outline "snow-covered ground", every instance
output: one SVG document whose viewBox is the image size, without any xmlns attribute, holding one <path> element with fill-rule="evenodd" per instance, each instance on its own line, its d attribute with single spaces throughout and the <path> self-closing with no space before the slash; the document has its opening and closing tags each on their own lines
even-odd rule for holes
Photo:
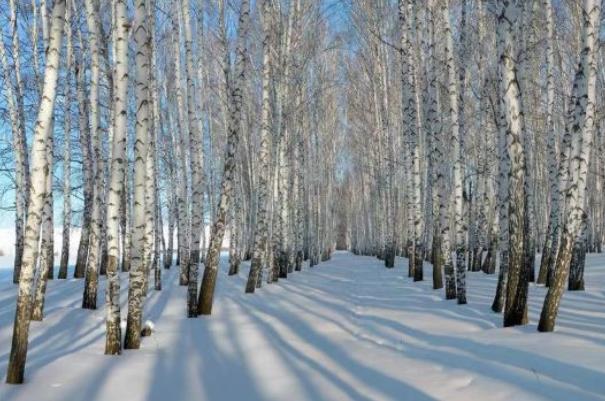
<svg viewBox="0 0 605 401">
<path fill-rule="evenodd" d="M 88 311 L 80 309 L 83 282 L 74 280 L 50 282 L 45 322 L 32 324 L 25 384 L 19 386 L 0 384 L 0 401 L 88 400 L 235 400 L 363 400 L 428 400 L 559 400 L 564 401 L 605 400 L 605 256 L 588 255 L 585 292 L 565 293 L 555 334 L 536 333 L 536 326 L 545 288 L 530 287 L 530 325 L 518 328 L 501 329 L 501 316 L 489 311 L 497 277 L 471 272 L 468 282 L 468 306 L 443 300 L 442 291 L 432 291 L 430 280 L 416 284 L 405 276 L 405 259 L 399 259 L 395 270 L 386 270 L 376 259 L 337 252 L 332 260 L 260 290 L 256 295 L 243 294 L 247 264 L 237 278 L 220 274 L 212 317 L 185 318 L 185 287 L 179 287 L 175 268 L 166 273 L 164 291 L 152 292 L 147 301 L 145 318 L 155 322 L 155 334 L 143 340 L 142 350 L 125 352 L 120 356 L 104 356 L 104 310 Z M 5 378 L 14 310 L 15 287 L 9 283 L 10 271 L 3 271 L 0 280 L 0 377 Z M 430 275 L 430 266 L 425 266 L 425 276 Z M 104 297 L 100 290 L 99 306 Z"/>
</svg>

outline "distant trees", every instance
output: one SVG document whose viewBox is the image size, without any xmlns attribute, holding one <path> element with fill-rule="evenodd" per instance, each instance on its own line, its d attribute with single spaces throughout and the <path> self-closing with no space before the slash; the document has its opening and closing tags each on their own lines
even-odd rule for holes
<svg viewBox="0 0 605 401">
<path fill-rule="evenodd" d="M 560 286 L 567 285 L 570 290 L 583 288 L 583 269 L 586 249 L 602 242 L 602 207 L 585 188 L 592 185 L 601 188 L 602 159 L 592 160 L 584 147 L 602 136 L 595 128 L 603 116 L 591 110 L 600 97 L 593 97 L 591 77 L 596 22 L 588 22 L 601 7 L 593 3 L 566 5 L 550 1 L 496 2 L 470 7 L 467 1 L 433 1 L 424 3 L 402 0 L 397 2 L 399 19 L 394 18 L 394 4 L 358 0 L 351 3 L 351 35 L 356 46 L 347 63 L 347 157 L 353 161 L 344 165 L 346 179 L 339 181 L 339 192 L 350 195 L 352 212 L 347 223 L 338 222 L 345 232 L 337 235 L 350 238 L 353 252 L 378 256 L 389 267 L 393 266 L 389 250 L 395 237 L 395 252 L 413 261 L 419 257 L 412 251 L 415 241 L 424 241 L 422 257 L 433 264 L 434 288 L 441 288 L 442 273 L 445 277 L 445 297 L 465 304 L 466 270 L 494 273 L 497 265 L 500 269 L 492 310 L 504 313 L 504 326 L 527 323 L 528 284 L 535 279 L 535 247 L 544 248 L 537 281 L 550 287 L 541 321 L 553 320 L 563 289 L 552 286 L 556 270 Z M 554 86 L 573 73 L 574 57 L 556 58 L 561 51 L 582 56 L 571 91 L 567 85 Z M 403 55 L 400 69 L 403 84 L 396 85 L 384 60 L 394 64 L 398 54 Z M 393 212 L 400 228 L 393 237 L 384 230 L 386 216 Z M 408 132 L 401 141 L 388 142 L 391 128 Z M 387 191 L 394 191 L 399 207 L 389 208 Z M 560 253 L 566 225 L 569 254 Z M 401 113 L 396 115 L 385 99 L 401 105 Z M 418 198 L 428 213 L 417 216 Z M 416 119 L 411 112 L 415 101 L 419 106 Z M 401 87 L 401 95 L 387 89 L 393 87 Z M 425 221 L 425 230 L 412 229 Z M 570 17 L 557 21 L 557 13 Z M 421 156 L 418 168 L 415 163 L 416 153 Z M 454 30 L 449 26 L 455 22 L 460 29 Z M 546 330 L 547 324 L 542 322 L 539 330 Z M 560 110 L 568 109 L 567 118 Z M 411 263 L 409 276 L 415 272 Z"/>
</svg>

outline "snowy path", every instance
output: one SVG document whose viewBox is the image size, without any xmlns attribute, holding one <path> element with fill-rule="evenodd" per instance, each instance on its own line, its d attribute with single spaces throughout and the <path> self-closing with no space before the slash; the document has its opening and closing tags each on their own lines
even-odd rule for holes
<svg viewBox="0 0 605 401">
<path fill-rule="evenodd" d="M 166 274 L 163 292 L 153 292 L 146 304 L 146 317 L 156 322 L 156 330 L 139 351 L 125 351 L 121 357 L 104 357 L 104 308 L 94 312 L 79 309 L 83 281 L 50 282 L 46 321 L 33 324 L 26 376 L 27 383 L 21 386 L 0 385 L 0 400 L 65 400 L 226 400 L 315 400 L 417 400 L 605 400 L 605 258 L 589 255 L 586 293 L 565 293 L 557 333 L 541 334 L 534 331 L 545 289 L 530 287 L 530 326 L 502 330 L 500 317 L 489 310 L 497 277 L 470 272 L 468 305 L 460 306 L 442 299 L 442 291 L 432 291 L 430 280 L 414 284 L 404 274 L 405 259 L 399 259 L 395 270 L 384 269 L 376 259 L 337 252 L 331 261 L 270 286 L 265 286 L 254 296 L 243 294 L 247 267 L 236 277 L 220 276 L 212 318 L 185 319 L 185 288 L 177 286 L 176 268 Z M 4 273 L 0 283 L 0 376 L 4 378 L 10 346 L 15 290 Z M 425 275 L 429 278 L 430 266 L 425 266 Z M 103 290 L 98 299 L 102 306 Z"/>
</svg>

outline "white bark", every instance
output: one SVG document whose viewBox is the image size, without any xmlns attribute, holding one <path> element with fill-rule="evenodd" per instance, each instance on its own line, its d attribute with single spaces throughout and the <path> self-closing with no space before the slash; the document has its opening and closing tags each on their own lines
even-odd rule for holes
<svg viewBox="0 0 605 401">
<path fill-rule="evenodd" d="M 144 275 L 147 270 L 146 259 L 144 254 L 145 234 L 145 194 L 146 166 L 149 138 L 149 120 L 150 116 L 149 103 L 149 89 L 148 85 L 150 76 L 149 65 L 150 45 L 149 41 L 147 0 L 136 0 L 133 28 L 133 33 L 136 46 L 135 67 L 135 89 L 136 109 L 134 182 L 133 231 L 132 258 L 129 276 L 128 307 L 127 324 L 124 348 L 129 349 L 138 349 L 140 345 L 143 300 L 144 294 Z"/>
<path fill-rule="evenodd" d="M 65 0 L 56 0 L 53 8 L 49 44 L 47 51 L 42 97 L 40 103 L 34 131 L 34 138 L 32 152 L 31 189 L 25 236 L 23 260 L 16 305 L 17 303 L 7 377 L 7 382 L 16 384 L 23 382 L 28 343 L 29 319 L 36 255 L 40 233 L 42 214 L 46 192 L 46 184 L 49 172 L 47 161 L 47 147 L 50 138 L 58 77 L 60 54 L 65 12 Z"/>
<path fill-rule="evenodd" d="M 100 34 L 98 24 L 98 0 L 86 0 L 86 17 L 89 35 L 88 42 L 91 59 L 90 86 L 89 94 L 90 116 L 90 136 L 92 141 L 94 174 L 93 195 L 90 226 L 90 240 L 85 277 L 85 284 L 82 307 L 86 309 L 96 309 L 98 278 L 98 271 L 100 262 L 102 219 L 101 209 L 103 202 L 103 184 L 104 166 L 102 150 L 102 132 L 99 103 L 99 97 L 101 73 L 100 58 Z"/>
<path fill-rule="evenodd" d="M 120 243 L 119 230 L 125 175 L 125 168 L 127 164 L 126 151 L 127 122 L 128 58 L 128 36 L 129 24 L 127 16 L 127 6 L 125 0 L 112 0 L 113 7 L 114 41 L 113 90 L 113 130 L 112 153 L 107 201 L 107 242 L 108 250 L 107 273 L 107 282 L 105 298 L 106 318 L 106 354 L 119 354 L 121 347 L 120 312 L 119 296 L 120 284 L 118 272 Z"/>
</svg>

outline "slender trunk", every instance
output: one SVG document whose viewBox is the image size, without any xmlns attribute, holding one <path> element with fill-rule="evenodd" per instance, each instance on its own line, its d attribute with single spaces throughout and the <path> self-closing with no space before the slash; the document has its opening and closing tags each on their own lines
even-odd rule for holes
<svg viewBox="0 0 605 401">
<path fill-rule="evenodd" d="M 246 42 L 249 25 L 249 4 L 247 0 L 243 0 L 240 7 L 238 41 L 236 55 L 235 73 L 229 96 L 229 120 L 226 151 L 222 181 L 217 213 L 211 232 L 210 240 L 205 261 L 205 267 L 198 302 L 198 314 L 207 315 L 211 314 L 214 291 L 218 272 L 220 252 L 225 230 L 225 225 L 231 199 L 233 195 L 233 186 L 235 167 L 235 158 L 241 133 L 242 117 L 242 107 L 246 75 L 247 49 Z"/>
<path fill-rule="evenodd" d="M 66 279 L 69 261 L 70 240 L 72 211 L 71 210 L 71 133 L 72 129 L 71 110 L 71 105 L 73 96 L 72 79 L 72 61 L 73 57 L 72 36 L 71 24 L 72 14 L 72 7 L 68 1 L 66 7 L 65 25 L 66 47 L 66 76 L 64 114 L 63 155 L 63 217 L 62 246 L 58 279 Z"/>
<path fill-rule="evenodd" d="M 50 37 L 47 52 L 42 95 L 35 127 L 32 153 L 31 190 L 27 217 L 26 232 L 24 242 L 24 251 L 16 305 L 16 311 L 13 329 L 12 341 L 6 381 L 11 384 L 19 384 L 23 382 L 27 352 L 30 317 L 30 311 L 35 265 L 35 256 L 40 234 L 42 214 L 46 192 L 46 182 L 49 171 L 47 163 L 47 147 L 50 139 L 59 68 L 60 53 L 64 22 L 65 10 L 65 0 L 55 0 L 52 12 Z"/>
<path fill-rule="evenodd" d="M 150 37 L 148 29 L 148 23 L 147 0 L 136 0 L 133 25 L 134 39 L 136 45 L 135 68 L 135 88 L 136 110 L 134 182 L 133 223 L 133 238 L 131 264 L 129 275 L 128 306 L 127 325 L 124 345 L 124 349 L 136 349 L 140 348 L 144 283 L 144 275 L 147 270 L 146 259 L 144 254 L 145 234 L 145 197 L 146 163 L 149 139 L 149 90 L 148 86 L 150 75 L 149 67 L 150 45 Z"/>
<path fill-rule="evenodd" d="M 107 200 L 107 243 L 108 249 L 107 272 L 107 280 L 105 296 L 106 320 L 106 333 L 105 354 L 112 355 L 119 354 L 121 350 L 120 305 L 119 301 L 120 285 L 118 270 L 119 256 L 119 222 L 124 189 L 126 157 L 128 69 L 128 31 L 127 6 L 125 0 L 113 0 L 113 24 L 115 31 L 114 41 L 115 57 L 113 69 L 113 92 L 114 96 L 112 157 L 110 167 L 109 188 Z"/>
<path fill-rule="evenodd" d="M 543 249 L 537 284 L 546 284 L 549 268 L 553 263 L 553 249 L 556 245 L 556 228 L 559 224 L 560 208 L 559 198 L 560 200 L 557 178 L 557 171 L 559 170 L 557 152 L 557 133 L 554 127 L 555 80 L 554 79 L 555 57 L 554 44 L 555 46 L 554 16 L 552 0 L 544 0 L 543 5 L 546 13 L 547 31 L 546 45 L 547 83 L 547 107 L 546 124 L 547 146 L 549 191 L 550 203 L 550 210 L 546 238 Z"/>
<path fill-rule="evenodd" d="M 497 30 L 500 59 L 499 67 L 500 73 L 500 94 L 503 111 L 510 165 L 508 194 L 509 202 L 509 235 L 510 249 L 509 256 L 508 277 L 506 288 L 506 302 L 504 310 L 504 327 L 527 324 L 527 309 L 528 273 L 525 264 L 525 200 L 525 161 L 523 145 L 524 137 L 524 120 L 522 100 L 517 78 L 517 70 L 513 46 L 516 26 L 519 20 L 520 6 L 514 2 L 501 4 Z"/>
<path fill-rule="evenodd" d="M 463 187 L 462 149 L 461 145 L 458 97 L 458 82 L 454 57 L 453 39 L 449 21 L 449 15 L 448 0 L 442 2 L 441 10 L 442 14 L 446 45 L 445 46 L 448 75 L 448 82 L 447 91 L 450 101 L 449 111 L 451 128 L 450 129 L 450 141 L 452 148 L 452 153 L 454 158 L 453 177 L 454 218 L 455 222 L 455 256 L 456 297 L 459 304 L 466 304 L 465 259 L 465 252 L 466 226 L 464 222 Z M 453 275 L 446 270 L 446 280 Z M 446 263 L 446 269 L 450 269 L 448 261 Z M 446 294 L 448 290 L 446 285 Z"/>
<path fill-rule="evenodd" d="M 98 23 L 98 5 L 97 0 L 86 0 L 86 17 L 89 34 L 89 48 L 91 56 L 91 75 L 89 96 L 90 112 L 90 136 L 92 140 L 94 159 L 94 178 L 92 207 L 90 225 L 90 241 L 86 266 L 84 291 L 82 305 L 83 309 L 96 309 L 97 305 L 98 272 L 100 262 L 101 240 L 101 209 L 103 201 L 103 176 L 104 172 L 103 163 L 100 114 L 99 105 L 100 61 L 100 50 L 99 45 L 100 41 Z"/>
<path fill-rule="evenodd" d="M 11 68 L 8 63 L 4 42 L 0 43 L 0 59 L 3 71 L 3 78 L 6 83 L 6 95 L 10 116 L 12 135 L 12 142 L 14 150 L 15 186 L 15 252 L 13 278 L 13 283 L 18 283 L 20 272 L 23 252 L 24 230 L 29 194 L 29 170 L 23 110 L 22 86 L 20 70 L 20 54 L 15 0 L 10 0 L 10 22 L 12 39 L 13 65 L 15 80 L 10 75 Z"/>
<path fill-rule="evenodd" d="M 203 173 L 200 158 L 202 151 L 201 134 L 198 130 L 198 125 L 195 101 L 196 88 L 194 82 L 195 73 L 193 65 L 193 53 L 192 34 L 189 7 L 189 0 L 181 0 L 181 7 L 183 19 L 185 42 L 187 91 L 187 106 L 188 114 L 186 131 L 189 135 L 189 142 L 191 147 L 190 168 L 192 175 L 192 185 L 191 202 L 192 208 L 191 231 L 191 245 L 188 263 L 188 317 L 197 317 L 197 297 L 198 273 L 200 258 L 200 241 L 203 228 Z"/>
<path fill-rule="evenodd" d="M 179 281 L 180 285 L 188 285 L 188 274 L 190 250 L 190 240 L 189 211 L 187 205 L 187 198 L 189 190 L 186 165 L 187 155 L 187 151 L 185 130 L 186 124 L 184 114 L 185 109 L 184 105 L 181 85 L 179 25 L 179 4 L 176 0 L 173 4 L 172 21 L 172 36 L 174 56 L 174 63 L 175 85 L 177 113 L 177 136 L 176 157 L 178 161 L 177 176 L 178 174 L 178 189 L 177 193 L 178 205 L 178 251 L 177 262 L 180 270 Z"/>
<path fill-rule="evenodd" d="M 250 270 L 245 292 L 254 293 L 257 284 L 260 280 L 263 259 L 268 243 L 269 217 L 268 213 L 269 199 L 269 176 L 271 140 L 271 107 L 270 90 L 271 68 L 271 38 L 270 34 L 271 8 L 271 0 L 263 0 L 262 5 L 263 27 L 263 58 L 262 81 L 262 106 L 260 138 L 260 145 L 258 159 L 257 209 L 256 224 L 254 231 L 254 244 Z"/>
<path fill-rule="evenodd" d="M 52 136 L 54 125 L 54 118 L 51 124 L 51 133 L 47 145 L 47 153 L 46 155 L 49 172 L 46 179 L 46 194 L 44 202 L 42 221 L 42 234 L 40 246 L 39 269 L 34 292 L 31 316 L 31 320 L 36 321 L 42 321 L 44 308 L 45 296 L 48 279 L 52 278 L 54 261 L 53 208 L 52 180 L 53 164 L 53 140 Z"/>
</svg>

